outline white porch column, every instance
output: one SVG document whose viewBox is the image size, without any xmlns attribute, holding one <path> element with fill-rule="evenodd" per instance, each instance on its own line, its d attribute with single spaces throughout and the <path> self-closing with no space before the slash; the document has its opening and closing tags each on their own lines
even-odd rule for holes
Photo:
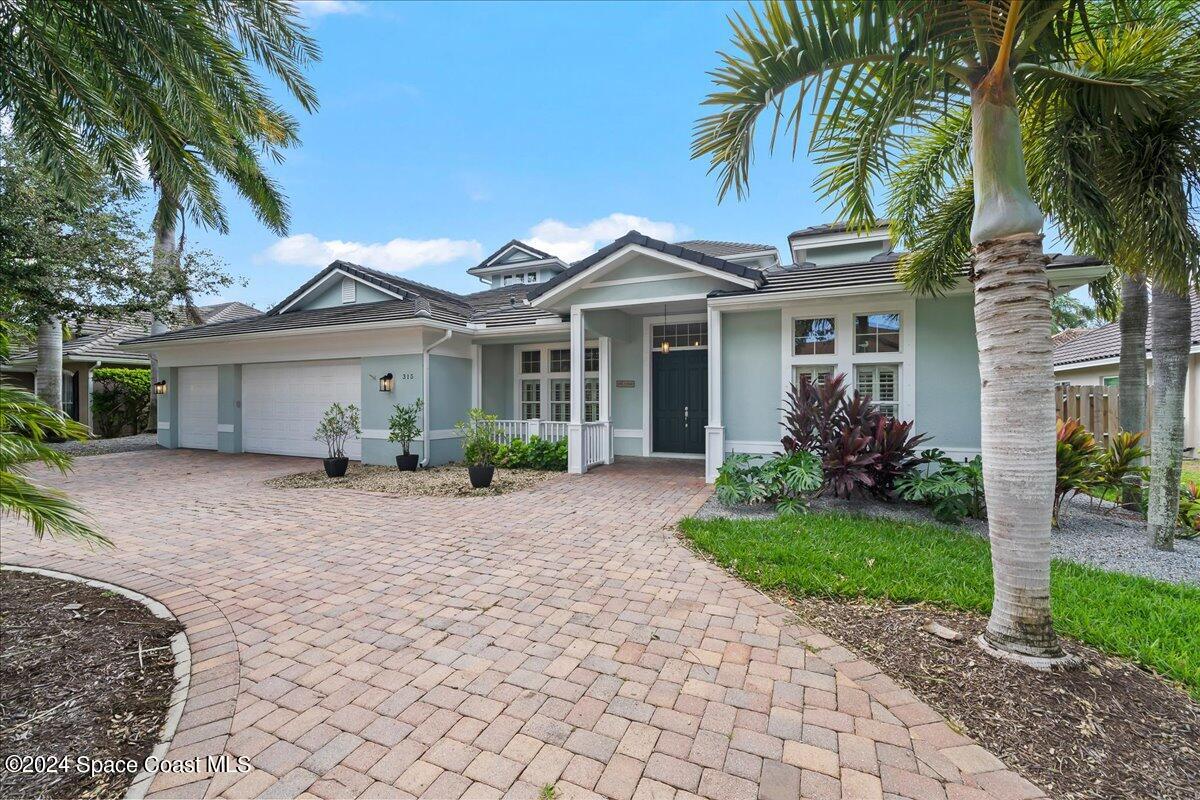
<svg viewBox="0 0 1200 800">
<path fill-rule="evenodd" d="M 471 390 L 471 408 L 482 408 L 482 346 L 478 344 L 472 344 L 470 352 L 471 356 L 472 377 Z M 502 413 L 499 409 L 494 413 Z"/>
<path fill-rule="evenodd" d="M 599 341 L 599 419 L 604 425 L 604 435 L 606 444 L 605 463 L 612 464 L 614 460 L 613 449 L 611 402 L 611 337 L 602 336 Z"/>
<path fill-rule="evenodd" d="M 586 471 L 583 449 L 583 413 L 585 337 L 583 310 L 572 306 L 570 320 L 570 393 L 568 433 L 568 473 L 581 474 Z"/>
<path fill-rule="evenodd" d="M 709 305 L 708 310 L 708 397 L 709 420 L 705 430 L 705 474 L 707 483 L 712 483 L 716 480 L 719 468 L 723 462 L 725 437 L 722 422 L 722 311 Z"/>
</svg>

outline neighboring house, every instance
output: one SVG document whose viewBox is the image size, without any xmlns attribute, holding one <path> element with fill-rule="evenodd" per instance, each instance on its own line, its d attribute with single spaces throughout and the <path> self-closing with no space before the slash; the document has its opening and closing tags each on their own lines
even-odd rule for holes
<svg viewBox="0 0 1200 800">
<path fill-rule="evenodd" d="M 484 291 L 459 295 L 345 261 L 333 262 L 260 318 L 185 329 L 125 343 L 124 348 L 156 351 L 168 387 L 158 406 L 160 443 L 169 447 L 323 456 L 312 435 L 324 409 L 335 400 L 362 408 L 362 439 L 347 446 L 350 457 L 374 464 L 389 464 L 400 449 L 386 439 L 392 405 L 425 398 L 425 431 L 415 450 L 433 465 L 461 456 L 455 425 L 473 405 L 500 416 L 505 434 L 567 438 L 572 473 L 623 455 L 705 458 L 710 481 L 727 451 L 770 453 L 779 448 L 784 391 L 796 378 L 841 372 L 891 414 L 911 419 L 941 447 L 956 456 L 974 455 L 980 448 L 979 383 L 971 290 L 965 277 L 954 290 L 939 298 L 915 299 L 898 284 L 886 227 L 861 236 L 834 225 L 797 231 L 788 238 L 793 264 L 784 268 L 771 245 L 707 241 L 663 242 L 632 231 L 574 265 L 514 239 L 469 271 L 491 286 Z M 1105 271 L 1095 259 L 1056 257 L 1049 263 L 1050 280 L 1064 291 L 1082 285 Z"/>
<path fill-rule="evenodd" d="M 1055 375 L 1057 383 L 1071 385 L 1102 385 L 1115 387 L 1119 385 L 1120 330 L 1119 321 L 1091 329 L 1083 329 L 1074 337 L 1065 342 L 1056 342 L 1054 353 Z M 1191 345 L 1188 372 L 1185 387 L 1185 448 L 1200 448 L 1200 293 L 1192 292 L 1191 297 Z M 1147 341 L 1147 381 L 1152 384 L 1152 354 Z M 1151 307 L 1147 326 L 1148 340 L 1153 311 Z"/>
<path fill-rule="evenodd" d="M 63 409 L 71 418 L 90 426 L 92 386 L 91 371 L 103 366 L 138 368 L 149 368 L 150 361 L 147 355 L 118 348 L 121 341 L 149 333 L 150 315 L 142 314 L 129 319 L 117 320 L 87 319 L 64 340 L 62 369 L 63 383 Z M 38 359 L 36 345 L 28 343 L 6 363 L 0 366 L 6 380 L 33 392 Z M 261 315 L 260 311 L 238 301 L 197 307 L 201 318 L 207 325 Z"/>
</svg>

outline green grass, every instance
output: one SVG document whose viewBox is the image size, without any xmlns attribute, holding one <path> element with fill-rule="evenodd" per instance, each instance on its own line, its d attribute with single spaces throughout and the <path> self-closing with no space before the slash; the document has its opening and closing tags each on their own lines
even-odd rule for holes
<svg viewBox="0 0 1200 800">
<path fill-rule="evenodd" d="M 1182 484 L 1186 484 L 1192 482 L 1200 484 L 1200 460 L 1185 460 L 1183 463 L 1182 480 Z"/>
<path fill-rule="evenodd" d="M 768 590 L 786 590 L 794 594 L 832 597 L 886 599 L 899 603 L 923 602 L 987 614 L 992 606 L 992 582 L 988 542 L 973 535 L 937 526 L 822 513 L 786 520 L 683 520 L 682 530 L 694 544 L 746 580 Z M 1052 605 L 1057 631 L 1108 653 L 1127 658 L 1182 683 L 1195 698 L 1200 701 L 1200 588 L 1182 586 L 1056 561 L 1052 565 Z"/>
</svg>

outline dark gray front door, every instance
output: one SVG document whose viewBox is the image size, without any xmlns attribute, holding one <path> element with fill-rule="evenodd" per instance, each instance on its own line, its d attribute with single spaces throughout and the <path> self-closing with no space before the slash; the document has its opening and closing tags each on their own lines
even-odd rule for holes
<svg viewBox="0 0 1200 800">
<path fill-rule="evenodd" d="M 679 453 L 704 453 L 704 429 L 707 422 L 707 349 L 693 350 L 678 350 L 666 353 L 656 352 L 652 353 L 652 449 L 656 452 Z"/>
</svg>

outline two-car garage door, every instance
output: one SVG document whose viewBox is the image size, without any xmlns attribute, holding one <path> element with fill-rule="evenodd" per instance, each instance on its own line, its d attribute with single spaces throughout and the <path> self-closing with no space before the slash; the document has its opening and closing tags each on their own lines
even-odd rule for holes
<svg viewBox="0 0 1200 800">
<path fill-rule="evenodd" d="M 359 360 L 247 364 L 242 367 L 242 450 L 249 452 L 318 457 L 327 457 L 326 445 L 313 439 L 313 434 L 325 411 L 334 402 L 361 407 L 361 373 Z M 360 441 L 352 436 L 345 443 L 346 456 L 356 460 L 361 458 Z"/>
</svg>

